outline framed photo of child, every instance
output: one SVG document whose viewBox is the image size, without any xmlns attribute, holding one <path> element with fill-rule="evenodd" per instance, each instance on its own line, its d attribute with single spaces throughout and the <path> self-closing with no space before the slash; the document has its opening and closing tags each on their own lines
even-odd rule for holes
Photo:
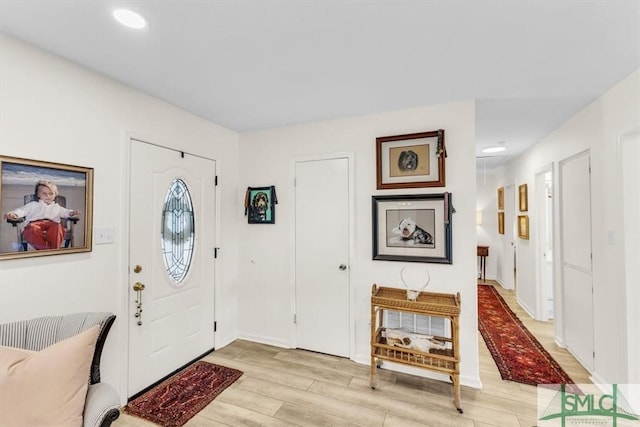
<svg viewBox="0 0 640 427">
<path fill-rule="evenodd" d="M 0 260 L 40 256 L 87 252 L 92 251 L 92 212 L 93 190 L 93 168 L 68 165 L 49 162 L 4 156 L 0 156 Z"/>
</svg>

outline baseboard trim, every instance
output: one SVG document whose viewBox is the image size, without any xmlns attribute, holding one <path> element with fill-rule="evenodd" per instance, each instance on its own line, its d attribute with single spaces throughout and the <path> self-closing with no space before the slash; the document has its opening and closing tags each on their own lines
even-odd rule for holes
<svg viewBox="0 0 640 427">
<path fill-rule="evenodd" d="M 611 383 L 607 381 L 603 378 L 596 372 L 591 372 L 590 378 L 593 383 L 604 393 L 608 393 L 611 392 Z"/>
<path fill-rule="evenodd" d="M 259 336 L 248 334 L 239 334 L 238 339 L 269 345 L 282 348 L 293 348 L 290 342 L 284 340 L 278 339 L 271 337 Z"/>
<path fill-rule="evenodd" d="M 516 298 L 516 300 L 518 304 L 532 319 L 537 320 L 534 314 L 533 310 L 530 309 L 520 298 Z"/>
</svg>

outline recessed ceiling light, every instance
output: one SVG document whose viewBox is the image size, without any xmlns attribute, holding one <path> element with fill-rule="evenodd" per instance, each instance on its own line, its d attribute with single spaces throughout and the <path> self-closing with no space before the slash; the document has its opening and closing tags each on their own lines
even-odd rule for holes
<svg viewBox="0 0 640 427">
<path fill-rule="evenodd" d="M 503 146 L 491 146 L 493 147 L 488 147 L 482 150 L 483 153 L 496 153 L 501 152 L 506 150 L 507 149 Z"/>
<path fill-rule="evenodd" d="M 137 13 L 127 9 L 118 9 L 113 12 L 114 18 L 121 24 L 130 28 L 137 29 L 141 29 L 146 27 L 146 21 L 142 16 Z"/>
</svg>

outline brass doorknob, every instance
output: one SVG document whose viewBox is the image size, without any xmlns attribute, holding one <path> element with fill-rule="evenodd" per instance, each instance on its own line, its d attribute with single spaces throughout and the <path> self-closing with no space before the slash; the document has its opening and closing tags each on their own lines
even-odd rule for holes
<svg viewBox="0 0 640 427">
<path fill-rule="evenodd" d="M 142 291 L 145 289 L 145 285 L 144 284 L 140 282 L 136 282 L 133 286 L 133 290 L 137 292 Z"/>
</svg>

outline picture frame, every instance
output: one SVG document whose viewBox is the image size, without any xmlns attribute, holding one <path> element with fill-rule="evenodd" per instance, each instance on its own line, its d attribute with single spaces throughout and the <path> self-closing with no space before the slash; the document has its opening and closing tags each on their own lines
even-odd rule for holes
<svg viewBox="0 0 640 427">
<path fill-rule="evenodd" d="M 445 160 L 446 156 L 445 141 L 445 130 L 439 130 L 400 135 L 380 137 L 376 138 L 376 177 L 377 189 L 421 188 L 426 187 L 445 187 Z"/>
<path fill-rule="evenodd" d="M 518 237 L 525 240 L 529 240 L 529 219 L 528 215 L 519 215 L 518 218 Z"/>
<path fill-rule="evenodd" d="M 0 260 L 88 252 L 92 251 L 93 205 L 93 168 L 29 159 L 5 156 L 0 156 Z M 47 205 L 48 219 L 39 214 L 33 203 L 42 203 Z"/>
<path fill-rule="evenodd" d="M 519 197 L 519 210 L 520 212 L 524 212 L 528 211 L 528 193 L 527 184 L 525 183 L 526 184 L 519 185 L 518 189 Z"/>
<path fill-rule="evenodd" d="M 416 262 L 452 264 L 452 216 L 453 210 L 451 202 L 452 198 L 450 193 L 422 194 L 406 195 L 372 196 L 372 260 Z"/>
<path fill-rule="evenodd" d="M 498 234 L 505 234 L 504 223 L 504 212 L 498 212 Z"/>
<path fill-rule="evenodd" d="M 499 187 L 497 190 L 497 196 L 498 210 L 504 210 L 504 187 Z"/>
<path fill-rule="evenodd" d="M 245 196 L 245 216 L 248 216 L 248 224 L 275 224 L 275 204 L 278 204 L 275 188 L 275 186 L 265 186 L 263 187 L 248 187 Z"/>
</svg>

